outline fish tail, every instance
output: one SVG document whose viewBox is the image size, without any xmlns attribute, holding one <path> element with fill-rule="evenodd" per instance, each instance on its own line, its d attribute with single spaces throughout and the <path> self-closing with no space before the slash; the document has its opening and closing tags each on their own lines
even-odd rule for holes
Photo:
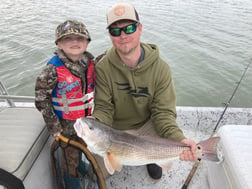
<svg viewBox="0 0 252 189">
<path fill-rule="evenodd" d="M 202 159 L 204 159 L 212 161 L 221 161 L 221 155 L 219 149 L 220 151 L 219 143 L 220 137 L 212 137 L 204 141 L 199 142 L 197 145 L 197 150 L 199 153 L 199 157 Z"/>
</svg>

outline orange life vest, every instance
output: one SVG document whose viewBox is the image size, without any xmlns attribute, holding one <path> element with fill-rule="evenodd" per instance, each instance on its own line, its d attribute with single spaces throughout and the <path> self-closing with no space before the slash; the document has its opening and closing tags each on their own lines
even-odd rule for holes
<svg viewBox="0 0 252 189">
<path fill-rule="evenodd" d="M 53 96 L 52 101 L 54 110 L 58 117 L 62 119 L 71 120 L 75 120 L 81 117 L 84 117 L 91 114 L 93 110 L 94 106 L 94 98 L 95 82 L 95 78 L 94 65 L 92 59 L 90 62 L 87 69 L 86 78 L 87 87 L 86 87 L 84 96 L 81 84 L 81 79 L 75 76 L 66 68 L 62 62 L 58 57 L 59 56 L 55 56 L 49 60 L 48 64 L 52 64 L 56 67 L 58 82 L 56 86 L 53 91 Z"/>
</svg>

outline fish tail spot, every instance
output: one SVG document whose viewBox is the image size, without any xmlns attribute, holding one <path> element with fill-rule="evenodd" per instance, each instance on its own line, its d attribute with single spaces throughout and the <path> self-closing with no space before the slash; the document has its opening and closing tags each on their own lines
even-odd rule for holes
<svg viewBox="0 0 252 189">
<path fill-rule="evenodd" d="M 218 149 L 220 137 L 212 137 L 208 139 L 197 144 L 197 150 L 200 154 L 201 158 L 204 159 L 212 161 L 221 161 L 221 160 Z"/>
</svg>

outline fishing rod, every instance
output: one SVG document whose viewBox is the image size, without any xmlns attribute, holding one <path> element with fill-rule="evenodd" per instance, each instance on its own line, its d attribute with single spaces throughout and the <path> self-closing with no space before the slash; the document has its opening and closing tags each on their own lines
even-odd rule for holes
<svg viewBox="0 0 252 189">
<path fill-rule="evenodd" d="M 218 121 L 217 122 L 217 123 L 212 132 L 212 133 L 209 138 L 211 138 L 215 133 L 219 125 L 219 124 L 223 117 L 233 98 L 236 92 L 244 77 L 252 61 L 252 58 L 251 58 L 241 77 L 239 81 L 240 82 L 237 82 L 236 88 L 234 90 L 230 98 L 226 104 L 225 102 L 225 107 Z M 182 185 L 182 189 L 187 189 L 188 186 L 198 167 L 201 160 L 200 157 L 195 163 L 190 172 L 183 186 Z"/>
</svg>

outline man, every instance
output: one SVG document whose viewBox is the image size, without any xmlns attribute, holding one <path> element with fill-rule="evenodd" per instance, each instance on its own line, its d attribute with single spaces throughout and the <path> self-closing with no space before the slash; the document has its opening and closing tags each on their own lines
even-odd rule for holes
<svg viewBox="0 0 252 189">
<path fill-rule="evenodd" d="M 138 14 L 132 5 L 125 3 L 121 3 L 112 7 L 107 14 L 107 27 L 113 46 L 104 55 L 100 57 L 95 67 L 97 79 L 96 82 L 95 108 L 92 116 L 116 129 L 125 130 L 134 130 L 140 135 L 145 135 L 160 136 L 171 140 L 180 141 L 191 147 L 191 151 L 187 151 L 180 155 L 180 160 L 196 160 L 197 158 L 195 154 L 196 146 L 195 142 L 186 138 L 176 122 L 176 106 L 175 91 L 169 67 L 159 56 L 159 52 L 157 46 L 140 42 L 140 38 L 142 33 L 142 25 L 140 22 Z M 162 169 L 158 166 L 154 164 L 149 164 L 147 168 L 150 177 L 156 180 L 161 178 L 162 174 Z"/>
</svg>

